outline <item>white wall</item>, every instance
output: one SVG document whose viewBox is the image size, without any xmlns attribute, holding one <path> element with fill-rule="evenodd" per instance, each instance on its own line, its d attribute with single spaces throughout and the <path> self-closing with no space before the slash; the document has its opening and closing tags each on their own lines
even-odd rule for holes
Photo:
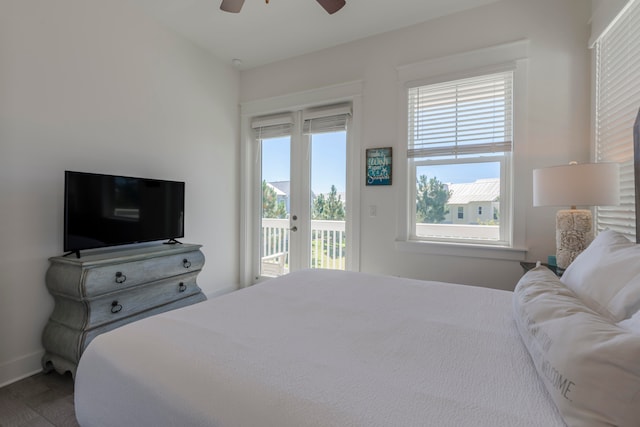
<svg viewBox="0 0 640 427">
<path fill-rule="evenodd" d="M 591 36 L 589 42 L 591 46 L 607 29 L 621 11 L 631 0 L 592 0 L 591 31 Z"/>
<path fill-rule="evenodd" d="M 582 0 L 505 0 L 440 19 L 307 55 L 242 72 L 240 78 L 240 101 L 247 102 L 358 80 L 364 81 L 361 139 L 362 160 L 365 148 L 385 146 L 400 147 L 399 134 L 398 88 L 396 67 L 524 39 L 529 40 L 526 146 L 518 148 L 525 157 L 515 175 L 516 201 L 524 206 L 526 229 L 527 258 L 546 260 L 547 255 L 555 253 L 554 230 L 555 208 L 532 208 L 531 175 L 534 168 L 565 163 L 571 160 L 584 161 L 589 160 L 590 51 L 586 48 L 589 35 L 590 2 Z M 385 188 L 364 186 L 361 182 L 361 240 L 360 269 L 364 271 L 512 289 L 523 272 L 516 261 L 420 254 L 397 251 L 396 246 L 398 216 L 403 212 L 398 184 Z M 377 217 L 371 218 L 368 214 L 370 205 L 377 205 Z M 395 158 L 394 169 L 401 159 Z M 393 182 L 404 178 L 396 175 Z"/>
<path fill-rule="evenodd" d="M 237 287 L 238 278 L 238 121 L 238 72 L 148 19 L 125 0 L 0 0 L 0 237 L 4 243 L 0 247 L 0 385 L 40 369 L 41 333 L 54 304 L 43 283 L 49 257 L 62 254 L 64 169 L 186 181 L 186 242 L 202 243 L 207 262 L 198 282 L 208 295 Z"/>
</svg>

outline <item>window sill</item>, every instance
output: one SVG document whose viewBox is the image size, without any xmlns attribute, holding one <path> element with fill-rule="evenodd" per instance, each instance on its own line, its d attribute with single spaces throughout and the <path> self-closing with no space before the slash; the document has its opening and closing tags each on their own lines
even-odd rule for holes
<svg viewBox="0 0 640 427">
<path fill-rule="evenodd" d="M 527 252 L 527 248 L 517 248 L 502 246 L 459 243 L 437 242 L 433 242 L 410 240 L 396 240 L 395 245 L 396 250 L 403 252 L 407 252 L 438 255 L 445 256 L 453 256 L 473 258 L 478 258 L 519 261 L 524 260 Z"/>
</svg>

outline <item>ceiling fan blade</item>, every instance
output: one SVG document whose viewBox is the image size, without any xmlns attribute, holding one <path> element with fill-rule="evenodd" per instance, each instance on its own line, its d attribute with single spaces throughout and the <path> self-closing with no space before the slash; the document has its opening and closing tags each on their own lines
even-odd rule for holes
<svg viewBox="0 0 640 427">
<path fill-rule="evenodd" d="M 222 0 L 222 2 L 220 6 L 220 9 L 226 12 L 235 13 L 241 12 L 240 11 L 244 2 L 244 0 Z"/>
<path fill-rule="evenodd" d="M 318 3 L 330 14 L 332 14 L 338 11 L 344 6 L 345 6 L 346 2 L 345 0 L 317 0 Z"/>
</svg>

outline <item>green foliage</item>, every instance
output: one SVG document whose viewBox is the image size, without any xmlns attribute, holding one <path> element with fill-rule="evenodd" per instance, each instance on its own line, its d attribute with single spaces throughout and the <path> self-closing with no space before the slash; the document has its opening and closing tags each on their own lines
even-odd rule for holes
<svg viewBox="0 0 640 427">
<path fill-rule="evenodd" d="M 429 178 L 425 175 L 421 175 L 417 180 L 416 203 L 416 222 L 421 223 L 441 223 L 446 219 L 445 215 L 450 211 L 445 207 L 451 195 L 451 191 L 447 189 L 446 185 L 434 177 Z"/>
<path fill-rule="evenodd" d="M 345 205 L 341 198 L 337 193 L 336 185 L 332 185 L 329 195 L 320 194 L 313 199 L 312 212 L 312 220 L 328 220 L 345 221 Z M 335 251 L 334 243 L 335 237 L 333 233 L 329 233 L 323 240 L 321 237 L 322 231 L 320 231 L 318 236 L 313 233 L 312 239 L 324 242 L 321 253 L 314 254 L 319 257 L 325 257 L 336 258 L 340 255 Z M 313 252 L 320 252 L 319 247 L 318 249 L 314 243 L 313 248 Z M 312 257 L 312 265 L 317 261 Z M 344 251 L 344 244 L 343 242 L 341 250 Z M 345 254 L 342 251 L 342 258 Z M 344 239 L 339 240 L 343 241 Z"/>
<path fill-rule="evenodd" d="M 319 194 L 314 198 L 312 206 L 312 219 L 321 219 L 322 215 L 323 215 L 324 209 L 326 202 L 324 195 L 325 194 Z"/>
<path fill-rule="evenodd" d="M 342 265 L 344 265 L 345 253 L 346 249 L 345 232 L 331 232 L 327 233 L 322 231 L 312 232 L 311 255 L 311 268 L 332 268 L 331 266 L 335 263 L 337 259 L 342 258 Z M 336 239 L 340 242 L 342 242 L 337 245 L 334 243 Z"/>
<path fill-rule="evenodd" d="M 325 197 L 324 193 L 316 196 L 313 202 L 312 211 L 312 219 L 321 220 L 345 220 L 345 207 L 344 203 L 341 199 L 341 196 L 337 195 L 337 188 L 332 184 L 330 193 Z"/>
<path fill-rule="evenodd" d="M 492 226 L 499 225 L 499 221 L 494 219 L 488 220 L 482 220 L 478 218 L 476 221 L 476 224 L 479 225 L 488 225 Z"/>
<path fill-rule="evenodd" d="M 263 180 L 262 185 L 262 218 L 286 218 L 287 216 L 286 206 L 284 201 L 278 201 L 276 192 L 271 186 L 267 185 L 266 181 Z"/>
</svg>

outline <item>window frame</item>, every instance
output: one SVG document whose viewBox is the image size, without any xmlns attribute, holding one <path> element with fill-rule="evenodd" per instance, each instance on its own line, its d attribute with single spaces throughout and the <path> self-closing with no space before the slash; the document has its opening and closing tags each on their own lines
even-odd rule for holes
<svg viewBox="0 0 640 427">
<path fill-rule="evenodd" d="M 399 178 L 397 234 L 395 245 L 397 251 L 448 256 L 456 256 L 508 260 L 520 260 L 526 256 L 525 237 L 525 217 L 526 207 L 530 205 L 531 190 L 514 193 L 514 170 L 525 170 L 528 166 L 522 153 L 526 152 L 527 138 L 526 128 L 528 95 L 527 89 L 529 40 L 521 40 L 444 57 L 432 59 L 396 67 L 398 78 L 398 85 L 397 89 L 399 118 L 398 135 L 399 143 L 397 153 L 398 162 L 396 166 Z M 417 240 L 411 237 L 411 226 L 414 215 L 415 194 L 410 191 L 410 180 L 414 180 L 415 176 L 407 158 L 408 122 L 408 88 L 418 86 L 439 83 L 499 72 L 513 70 L 513 147 L 509 161 L 509 173 L 505 176 L 508 187 L 501 197 L 501 202 L 509 206 L 510 228 L 505 235 L 509 245 L 464 242 L 424 240 Z M 521 184 L 522 189 L 530 187 L 530 178 Z M 501 222 L 507 211 L 500 211 Z M 505 168 L 501 168 L 501 174 L 505 173 Z"/>
</svg>

